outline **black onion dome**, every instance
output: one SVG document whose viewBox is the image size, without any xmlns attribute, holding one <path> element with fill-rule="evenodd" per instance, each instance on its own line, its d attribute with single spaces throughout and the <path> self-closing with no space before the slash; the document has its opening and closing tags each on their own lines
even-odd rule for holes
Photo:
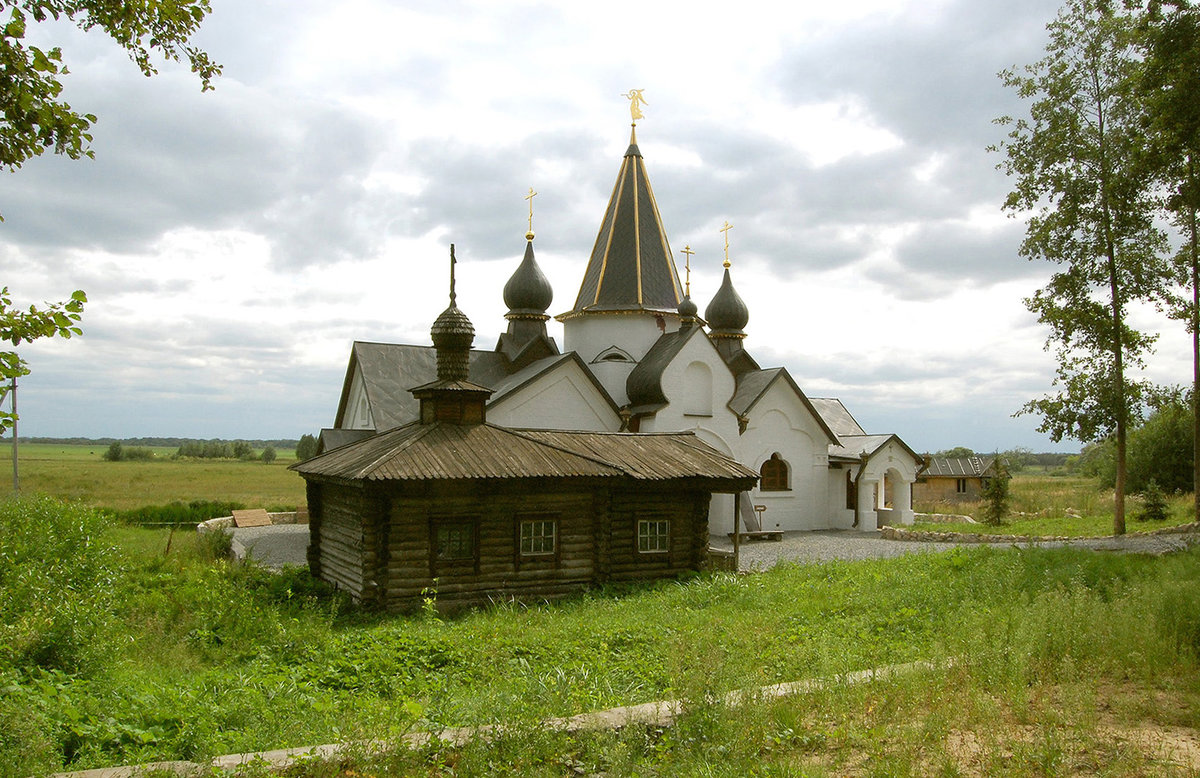
<svg viewBox="0 0 1200 778">
<path fill-rule="evenodd" d="M 511 314 L 533 314 L 544 315 L 553 300 L 553 290 L 548 280 L 540 269 L 535 259 L 531 240 L 526 246 L 523 260 L 517 269 L 507 282 L 503 290 L 503 298 Z"/>
<path fill-rule="evenodd" d="M 733 287 L 728 267 L 726 268 L 721 286 L 705 311 L 705 319 L 709 322 L 710 332 L 741 335 L 749 319 L 749 313 L 746 305 Z"/>
<path fill-rule="evenodd" d="M 690 296 L 685 296 L 678 306 L 678 313 L 683 318 L 690 318 L 695 319 L 698 315 L 698 307 L 696 303 L 691 300 Z"/>
</svg>

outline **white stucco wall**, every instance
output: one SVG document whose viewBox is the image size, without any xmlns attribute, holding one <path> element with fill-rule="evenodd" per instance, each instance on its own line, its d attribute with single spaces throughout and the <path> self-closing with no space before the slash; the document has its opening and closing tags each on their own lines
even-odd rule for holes
<svg viewBox="0 0 1200 778">
<path fill-rule="evenodd" d="M 352 376 L 343 418 L 337 420 L 336 426 L 345 429 L 374 429 L 374 423 L 363 381 L 359 369 L 354 369 Z"/>
<path fill-rule="evenodd" d="M 569 361 L 549 374 L 543 376 L 488 407 L 487 413 L 489 422 L 503 426 L 519 428 L 597 431 L 618 431 L 621 420 L 594 385 L 582 372 L 577 363 Z"/>
<path fill-rule="evenodd" d="M 654 314 L 646 313 L 604 314 L 585 315 L 567 319 L 564 323 L 564 352 L 575 351 L 592 369 L 597 378 L 619 407 L 628 403 L 625 385 L 628 374 L 665 330 L 660 330 Z M 597 362 L 597 357 L 614 345 L 630 355 L 635 363 Z M 678 329 L 678 317 L 665 313 L 661 318 L 666 332 Z"/>
<path fill-rule="evenodd" d="M 788 465 L 790 490 L 786 491 L 761 491 L 761 485 L 750 492 L 755 505 L 766 505 L 767 509 L 761 516 L 764 529 L 786 531 L 824 529 L 835 525 L 835 517 L 830 515 L 827 438 L 819 423 L 786 381 L 781 378 L 775 381 L 749 412 L 746 430 L 739 438 L 735 447 L 735 455 L 738 460 L 757 471 L 776 452 Z"/>
</svg>

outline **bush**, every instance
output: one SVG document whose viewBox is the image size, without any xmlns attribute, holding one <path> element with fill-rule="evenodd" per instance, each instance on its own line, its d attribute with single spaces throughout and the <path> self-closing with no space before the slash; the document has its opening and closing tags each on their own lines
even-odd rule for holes
<svg viewBox="0 0 1200 778">
<path fill-rule="evenodd" d="M 310 434 L 305 434 L 300 437 L 295 450 L 296 459 L 302 461 L 313 458 L 317 454 L 318 444 L 316 437 Z"/>
<path fill-rule="evenodd" d="M 185 503 L 180 501 L 158 506 L 145 506 L 141 508 L 122 511 L 110 510 L 106 512 L 116 520 L 128 524 L 196 524 L 214 518 L 231 515 L 233 510 L 245 508 L 244 503 L 229 501 L 215 501 L 198 500 Z"/>
<path fill-rule="evenodd" d="M 1002 457 L 997 456 L 993 475 L 983 487 L 982 495 L 984 502 L 982 509 L 984 523 L 993 526 L 1002 525 L 1009 511 L 1009 487 L 1010 477 Z"/>
<path fill-rule="evenodd" d="M 1139 521 L 1153 520 L 1158 521 L 1166 521 L 1169 511 L 1166 497 L 1156 480 L 1152 478 L 1148 483 L 1142 495 L 1143 503 L 1142 507 L 1135 518 Z"/>
<path fill-rule="evenodd" d="M 269 464 L 273 462 L 277 457 L 275 449 L 268 445 L 262 452 L 260 457 L 262 462 Z"/>
<path fill-rule="evenodd" d="M 122 444 L 118 441 L 114 441 L 102 456 L 105 461 L 113 461 L 111 462 L 122 461 L 124 458 L 124 454 Z"/>
<path fill-rule="evenodd" d="M 82 672 L 99 663 L 113 650 L 104 639 L 113 585 L 119 571 L 117 552 L 105 535 L 108 520 L 98 511 L 45 498 L 23 498 L 0 502 L 0 671 L 10 667 L 37 667 L 73 673 Z"/>
</svg>

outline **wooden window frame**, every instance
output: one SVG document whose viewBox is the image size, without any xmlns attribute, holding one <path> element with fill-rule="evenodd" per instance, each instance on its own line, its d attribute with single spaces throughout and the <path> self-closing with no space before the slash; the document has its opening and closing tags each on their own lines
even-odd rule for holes
<svg viewBox="0 0 1200 778">
<path fill-rule="evenodd" d="M 671 520 L 667 518 L 639 518 L 636 525 L 634 539 L 637 553 L 647 555 L 666 555 L 670 553 L 671 547 Z M 644 548 L 643 540 L 654 541 L 655 548 Z M 656 532 L 650 532 L 650 525 L 655 525 Z"/>
<path fill-rule="evenodd" d="M 479 570 L 480 556 L 479 518 L 475 516 L 435 516 L 430 519 L 429 536 L 429 560 L 431 576 L 436 577 L 440 575 L 469 573 L 478 574 Z M 470 543 L 470 553 L 462 556 L 444 557 L 439 555 L 439 532 L 454 527 L 466 529 L 464 536 Z"/>
<path fill-rule="evenodd" d="M 968 478 L 956 478 L 956 494 L 963 495 L 969 493 Z"/>
<path fill-rule="evenodd" d="M 772 492 L 791 491 L 790 483 L 791 467 L 777 452 L 763 462 L 759 469 L 760 479 L 759 492 Z"/>
</svg>

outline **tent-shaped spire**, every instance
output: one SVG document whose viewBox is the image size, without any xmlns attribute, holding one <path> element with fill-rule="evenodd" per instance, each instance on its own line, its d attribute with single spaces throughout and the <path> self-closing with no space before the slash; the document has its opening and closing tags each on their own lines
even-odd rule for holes
<svg viewBox="0 0 1200 778">
<path fill-rule="evenodd" d="M 574 308 L 560 319 L 591 312 L 634 311 L 641 310 L 675 312 L 684 295 L 634 132 L 622 163 Z"/>
</svg>

